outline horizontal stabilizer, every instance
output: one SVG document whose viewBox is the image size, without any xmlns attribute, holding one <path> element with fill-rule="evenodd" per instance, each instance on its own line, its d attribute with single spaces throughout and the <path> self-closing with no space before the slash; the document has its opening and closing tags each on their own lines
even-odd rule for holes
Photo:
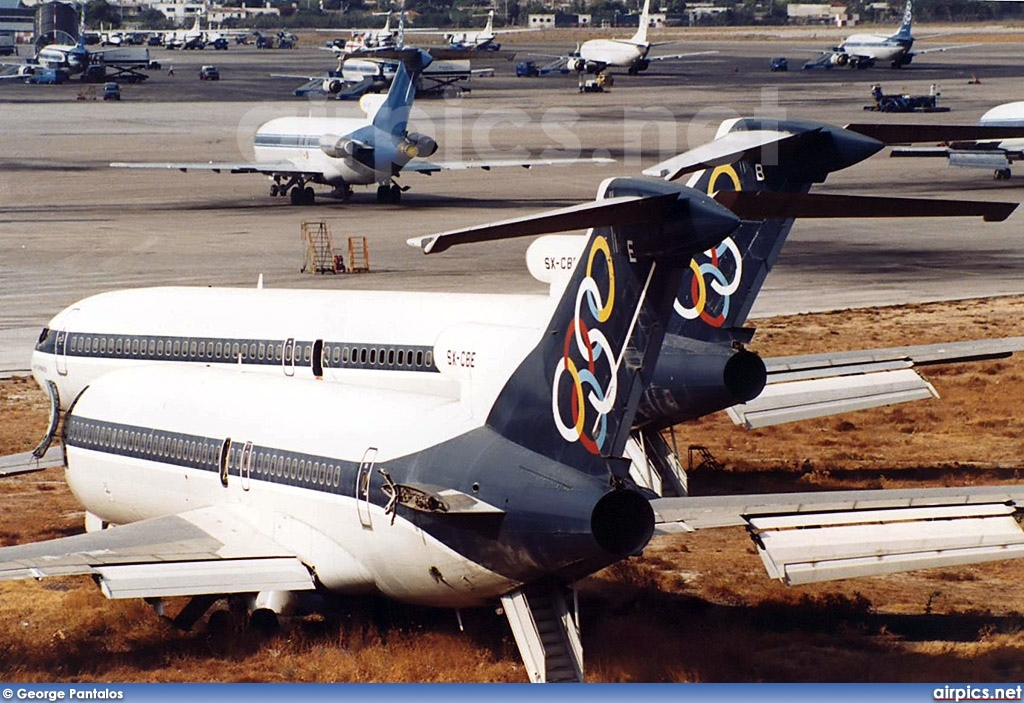
<svg viewBox="0 0 1024 703">
<path fill-rule="evenodd" d="M 688 173 L 717 166 L 733 163 L 745 157 L 762 160 L 761 155 L 769 148 L 778 149 L 781 144 L 802 141 L 817 135 L 819 131 L 813 130 L 797 134 L 770 130 L 732 131 L 715 140 L 666 160 L 644 170 L 644 175 L 672 181 Z"/>
<path fill-rule="evenodd" d="M 1001 139 L 1024 137 L 1024 126 L 964 125 L 908 124 L 847 124 L 846 129 L 878 140 L 888 145 L 927 142 L 946 142 L 968 140 Z"/>
<path fill-rule="evenodd" d="M 894 198 L 886 197 L 739 191 L 721 191 L 714 194 L 715 200 L 727 207 L 743 219 L 753 220 L 801 218 L 832 218 L 981 216 L 986 221 L 1004 221 L 1014 210 L 1018 203 L 982 201 L 954 201 L 908 198 Z"/>
<path fill-rule="evenodd" d="M 597 227 L 618 226 L 659 220 L 673 207 L 678 197 L 677 192 L 651 197 L 624 196 L 599 200 L 561 209 L 443 233 L 407 239 L 407 244 L 421 248 L 426 254 L 442 252 L 454 245 L 529 236 Z"/>
<path fill-rule="evenodd" d="M 752 429 L 899 403 L 939 397 L 934 388 L 915 371 L 908 368 L 896 369 L 856 375 L 793 381 L 768 385 L 756 399 L 731 407 L 726 411 L 734 423 Z"/>
<path fill-rule="evenodd" d="M 45 452 L 41 458 L 37 458 L 32 452 L 27 452 L 0 457 L 0 477 L 32 472 L 54 467 L 59 467 L 64 465 L 62 446 L 52 446 Z"/>
<path fill-rule="evenodd" d="M 769 575 L 791 585 L 884 574 L 926 568 L 955 566 L 1024 556 L 1024 533 L 1013 517 L 1014 507 L 1005 503 L 972 506 L 951 506 L 833 513 L 755 518 L 750 520 L 750 531 Z"/>
</svg>

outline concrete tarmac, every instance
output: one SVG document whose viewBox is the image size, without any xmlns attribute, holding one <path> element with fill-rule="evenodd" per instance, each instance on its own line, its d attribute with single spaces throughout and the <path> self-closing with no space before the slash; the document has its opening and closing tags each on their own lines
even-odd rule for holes
<svg viewBox="0 0 1024 703">
<path fill-rule="evenodd" d="M 1024 34 L 1006 34 L 972 49 L 921 56 L 907 69 L 768 72 L 768 57 L 785 54 L 793 68 L 835 39 L 797 34 L 742 40 L 733 32 L 720 39 L 685 42 L 671 52 L 717 50 L 715 55 L 656 65 L 642 76 L 617 75 L 610 93 L 580 95 L 574 75 L 516 80 L 511 63 L 496 60 L 497 76 L 472 80 L 472 92 L 458 100 L 418 100 L 412 129 L 435 136 L 442 146 L 434 161 L 532 155 L 612 155 L 616 164 L 404 175 L 398 181 L 411 187 L 400 205 L 377 205 L 373 189 L 359 187 L 348 205 L 321 197 L 314 206 L 296 207 L 269 195 L 263 176 L 109 169 L 109 161 L 235 161 L 251 158 L 251 138 L 259 124 L 274 116 L 312 114 L 359 115 L 356 103 L 294 99 L 289 92 L 303 81 L 269 77 L 269 73 L 314 74 L 332 65 L 331 55 L 308 46 L 286 52 L 233 47 L 228 52 L 153 52 L 165 67 L 143 85 L 124 85 L 122 103 L 76 99 L 83 86 L 0 85 L 0 370 L 26 368 L 38 330 L 60 309 L 88 295 L 110 289 L 159 285 L 254 285 L 262 273 L 267 286 L 523 292 L 544 290 L 526 271 L 523 257 L 528 240 L 465 246 L 429 258 L 404 243 L 407 237 L 562 207 L 591 199 L 603 177 L 637 174 L 644 167 L 711 139 L 720 120 L 739 115 L 767 115 L 834 122 L 973 123 L 992 105 L 1023 98 Z M 1018 211 L 1005 223 L 987 224 L 977 220 L 835 220 L 798 222 L 755 308 L 754 316 L 841 308 L 1024 293 L 1024 248 Z M 821 192 L 1020 201 L 1024 173 L 997 183 L 987 171 L 949 168 L 943 160 L 889 159 L 885 151 L 867 162 L 832 176 Z M 338 251 L 345 251 L 348 236 L 368 237 L 372 274 L 317 276 L 299 273 L 303 252 L 299 234 L 303 220 L 328 222 Z M 938 83 L 949 114 L 885 115 L 862 111 L 875 81 L 889 92 L 925 93 Z M 217 64 L 223 79 L 215 84 L 198 80 L 199 65 Z M 568 47 L 546 45 L 532 34 L 522 49 L 551 54 Z"/>
</svg>

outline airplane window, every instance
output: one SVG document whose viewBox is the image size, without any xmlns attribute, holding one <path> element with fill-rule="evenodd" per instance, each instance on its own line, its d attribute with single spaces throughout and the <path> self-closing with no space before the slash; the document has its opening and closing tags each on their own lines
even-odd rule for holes
<svg viewBox="0 0 1024 703">
<path fill-rule="evenodd" d="M 305 460 L 300 460 L 298 466 L 296 477 L 297 479 L 302 480 L 308 479 L 308 468 Z"/>
<path fill-rule="evenodd" d="M 154 340 L 150 339 L 148 342 L 148 355 L 153 356 L 155 352 L 155 348 L 156 344 Z"/>
<path fill-rule="evenodd" d="M 405 354 L 404 350 L 399 350 L 397 354 L 397 362 L 399 366 L 403 366 L 405 363 Z"/>
<path fill-rule="evenodd" d="M 425 364 L 428 368 L 433 365 L 433 354 L 432 350 L 428 350 L 425 355 Z"/>
<path fill-rule="evenodd" d="M 275 361 L 281 361 L 282 357 L 282 344 L 277 344 L 275 348 L 274 357 Z"/>
<path fill-rule="evenodd" d="M 423 352 L 421 351 L 417 351 L 416 354 L 416 360 L 415 365 L 420 368 L 423 364 Z"/>
<path fill-rule="evenodd" d="M 221 358 L 223 346 L 221 342 L 217 342 L 215 348 L 214 354 L 217 359 Z"/>
<path fill-rule="evenodd" d="M 125 448 L 130 451 L 134 451 L 135 447 L 135 434 L 137 434 L 134 431 L 126 433 L 125 439 Z"/>
<path fill-rule="evenodd" d="M 237 360 L 240 353 L 240 346 L 238 342 L 232 344 L 232 357 L 231 355 L 232 360 Z"/>
<path fill-rule="evenodd" d="M 388 365 L 395 365 L 395 349 L 389 349 L 388 354 L 387 361 Z"/>
<path fill-rule="evenodd" d="M 115 449 L 121 449 L 123 440 L 123 430 L 117 430 L 114 436 L 114 445 Z"/>
<path fill-rule="evenodd" d="M 91 352 L 91 337 L 86 337 L 83 341 L 83 350 L 86 354 Z"/>
<path fill-rule="evenodd" d="M 204 339 L 198 343 L 198 353 L 201 358 L 204 358 L 206 355 L 206 343 Z"/>
<path fill-rule="evenodd" d="M 297 475 L 298 465 L 298 461 L 293 458 L 288 460 L 287 478 L 294 480 Z"/>
<path fill-rule="evenodd" d="M 338 365 L 340 361 L 341 357 L 341 349 L 339 345 L 334 345 L 332 352 L 332 362 L 334 365 Z"/>
<path fill-rule="evenodd" d="M 327 472 L 327 463 L 323 463 L 319 468 L 317 481 L 319 485 L 323 485 L 325 483 L 325 479 Z"/>
<path fill-rule="evenodd" d="M 197 342 L 194 340 L 189 343 L 189 357 L 195 357 L 197 353 L 198 349 Z"/>
<path fill-rule="evenodd" d="M 176 357 L 180 356 L 181 346 L 180 340 L 175 340 L 173 343 L 173 356 Z"/>
<path fill-rule="evenodd" d="M 334 467 L 333 473 L 334 473 L 333 483 L 334 487 L 338 487 L 340 485 L 341 471 L 341 466 L 339 465 Z"/>
<path fill-rule="evenodd" d="M 307 479 L 312 483 L 316 483 L 319 474 L 320 468 L 320 463 L 318 462 L 313 463 L 311 474 Z"/>
<path fill-rule="evenodd" d="M 115 343 L 114 338 L 107 338 L 107 344 L 109 351 L 110 354 L 114 354 L 115 350 Z"/>
<path fill-rule="evenodd" d="M 265 357 L 266 348 L 264 343 L 260 343 L 258 347 L 258 359 L 262 361 Z"/>
<path fill-rule="evenodd" d="M 133 338 L 131 344 L 131 353 L 133 356 L 137 356 L 139 351 L 139 341 L 137 338 Z"/>
<path fill-rule="evenodd" d="M 191 462 L 196 459 L 196 444 L 194 441 L 190 443 L 188 453 L 188 460 Z"/>
<path fill-rule="evenodd" d="M 106 342 L 105 338 L 101 338 L 99 341 L 99 346 L 98 348 L 101 354 L 105 354 L 106 350 Z"/>
<path fill-rule="evenodd" d="M 121 355 L 124 350 L 124 342 L 123 338 L 118 337 L 116 341 L 116 354 Z"/>
<path fill-rule="evenodd" d="M 349 347 L 345 346 L 342 351 L 342 364 L 349 364 Z M 353 353 L 354 356 L 354 350 Z"/>
<path fill-rule="evenodd" d="M 161 339 L 156 341 L 156 354 L 161 357 L 164 353 L 164 341 Z"/>
<path fill-rule="evenodd" d="M 311 345 L 303 345 L 303 360 L 308 363 L 311 359 L 311 355 L 312 349 Z"/>
</svg>

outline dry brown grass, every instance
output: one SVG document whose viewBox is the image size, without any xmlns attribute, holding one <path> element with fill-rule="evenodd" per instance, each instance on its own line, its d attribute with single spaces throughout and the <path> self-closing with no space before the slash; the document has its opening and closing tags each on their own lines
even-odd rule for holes
<svg viewBox="0 0 1024 703">
<path fill-rule="evenodd" d="M 654 540 L 643 556 L 607 569 L 581 583 L 582 630 L 590 681 L 1018 681 L 1024 678 L 1023 564 L 1009 562 L 792 588 L 768 580 L 743 529 L 724 529 Z M 525 681 L 525 675 L 504 620 L 489 610 L 465 613 L 466 633 L 460 633 L 452 613 L 409 607 L 374 599 L 347 600 L 332 614 L 290 620 L 278 635 L 266 638 L 245 629 L 174 631 L 138 601 L 106 601 L 85 578 L 0 584 L 0 679 L 31 681 Z M 1014 359 L 926 371 L 944 399 L 753 432 L 741 431 L 719 416 L 676 429 L 679 443 L 705 443 L 727 466 L 725 473 L 696 472 L 691 481 L 697 491 L 956 485 L 1018 479 L 1024 445 L 1018 399 L 1024 386 L 1024 361 Z M 1024 298 L 998 299 L 760 320 L 756 349 L 774 355 L 1024 334 Z M 0 543 L 9 545 L 80 532 L 83 516 L 56 469 L 0 481 Z M 0 382 L 0 452 L 30 449 L 45 427 L 46 397 L 29 381 Z"/>
</svg>

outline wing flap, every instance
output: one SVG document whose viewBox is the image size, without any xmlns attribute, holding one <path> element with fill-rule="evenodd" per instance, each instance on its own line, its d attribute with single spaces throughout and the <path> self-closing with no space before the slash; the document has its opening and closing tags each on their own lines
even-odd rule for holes
<svg viewBox="0 0 1024 703">
<path fill-rule="evenodd" d="M 311 575 L 295 554 L 281 546 L 226 507 L 213 507 L 131 523 L 100 531 L 31 544 L 0 548 L 0 580 L 9 580 L 85 574 L 99 577 L 105 593 L 148 596 L 260 591 L 288 585 L 288 590 L 312 589 L 314 585 Z"/>
<path fill-rule="evenodd" d="M 749 521 L 751 533 L 769 575 L 791 585 L 891 573 L 933 567 L 952 566 L 1024 556 L 1024 533 L 1013 517 L 1014 507 L 1004 504 L 973 505 L 899 509 L 754 518 Z"/>
<path fill-rule="evenodd" d="M 237 593 L 270 590 L 311 590 L 314 586 L 307 568 L 297 558 L 263 558 L 214 561 L 123 565 L 100 567 L 94 570 L 99 577 L 100 588 L 107 598 L 175 597 L 217 593 Z"/>
<path fill-rule="evenodd" d="M 768 385 L 757 399 L 728 408 L 727 412 L 734 423 L 751 429 L 893 404 L 939 397 L 933 386 L 912 369 L 895 369 L 849 376 L 806 379 Z"/>
</svg>

